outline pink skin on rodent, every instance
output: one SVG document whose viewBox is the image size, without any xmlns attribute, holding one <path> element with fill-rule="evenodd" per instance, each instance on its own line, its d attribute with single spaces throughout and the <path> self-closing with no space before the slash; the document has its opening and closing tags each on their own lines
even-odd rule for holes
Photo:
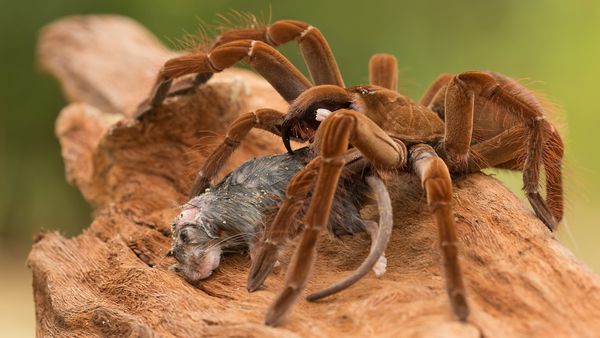
<svg viewBox="0 0 600 338">
<path fill-rule="evenodd" d="M 180 271 L 188 281 L 193 282 L 204 279 L 209 277 L 212 273 L 219 265 L 222 252 L 220 247 L 214 246 L 207 250 L 204 246 L 198 245 L 190 245 L 186 247 L 186 253 L 183 259 L 183 262 L 179 262 Z M 193 206 L 188 206 L 182 210 L 175 223 L 175 230 L 181 227 L 182 225 L 191 223 L 196 224 L 198 223 L 197 217 L 201 209 Z"/>
<path fill-rule="evenodd" d="M 181 266 L 182 272 L 185 276 L 187 280 L 193 282 L 208 278 L 217 267 L 219 266 L 221 254 L 221 248 L 216 247 L 207 251 L 194 248 L 192 253 L 189 254 L 186 258 L 186 262 Z"/>
<path fill-rule="evenodd" d="M 198 208 L 190 207 L 183 210 L 178 217 L 176 224 L 179 225 L 189 223 L 195 223 L 196 218 L 200 210 Z"/>
</svg>

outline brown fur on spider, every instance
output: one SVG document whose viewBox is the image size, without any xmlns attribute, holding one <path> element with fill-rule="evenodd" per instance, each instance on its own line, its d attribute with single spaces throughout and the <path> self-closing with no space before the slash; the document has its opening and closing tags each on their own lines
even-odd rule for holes
<svg viewBox="0 0 600 338">
<path fill-rule="evenodd" d="M 268 81 L 290 105 L 287 113 L 266 108 L 242 115 L 232 123 L 224 141 L 207 160 L 196 179 L 192 195 L 201 193 L 252 128 L 260 128 L 282 136 L 283 142 L 291 153 L 290 138 L 310 142 L 318 155 L 297 174 L 287 189 L 287 195 L 274 220 L 267 228 L 251 267 L 248 283 L 249 291 L 254 291 L 263 283 L 276 261 L 275 257 L 285 239 L 287 222 L 298 210 L 307 186 L 315 186 L 306 214 L 303 233 L 286 275 L 285 286 L 268 310 L 266 322 L 270 326 L 278 323 L 295 302 L 305 286 L 316 256 L 315 246 L 319 233 L 325 228 L 341 171 L 345 163 L 344 156 L 352 147 L 361 152 L 375 170 L 412 172 L 420 178 L 429 205 L 438 225 L 446 284 L 452 310 L 459 320 L 467 320 L 469 309 L 458 259 L 458 246 L 452 209 L 452 182 L 450 173 L 460 175 L 490 167 L 523 171 L 524 191 L 536 214 L 553 232 L 562 218 L 563 208 L 561 165 L 563 150 L 561 138 L 555 127 L 548 121 L 546 112 L 534 94 L 511 78 L 492 72 L 470 71 L 455 75 L 445 74 L 437 78 L 417 103 L 397 92 L 397 65 L 394 56 L 382 54 L 371 57 L 369 68 L 370 84 L 346 87 L 329 46 L 318 29 L 303 22 L 291 20 L 281 20 L 267 26 L 224 31 L 208 51 L 191 53 L 167 61 L 159 74 L 149 100 L 141 106 L 138 119 L 147 116 L 168 97 L 173 79 L 189 74 L 197 74 L 198 84 L 219 72 L 243 60 Z M 312 83 L 273 47 L 297 40 L 312 78 Z M 546 200 L 539 194 L 541 167 L 545 170 Z M 319 175 L 308 175 L 316 170 Z"/>
</svg>

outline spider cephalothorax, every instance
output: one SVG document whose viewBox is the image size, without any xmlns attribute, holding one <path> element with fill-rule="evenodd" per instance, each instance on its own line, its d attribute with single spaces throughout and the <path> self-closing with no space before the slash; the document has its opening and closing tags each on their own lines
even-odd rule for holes
<svg viewBox="0 0 600 338">
<path fill-rule="evenodd" d="M 300 21 L 282 20 L 267 26 L 227 31 L 220 35 L 209 51 L 193 53 L 168 60 L 160 72 L 150 98 L 141 108 L 139 119 L 147 115 L 167 97 L 173 80 L 182 75 L 197 73 L 197 84 L 207 80 L 211 75 L 244 60 L 270 83 L 291 106 L 286 113 L 266 108 L 242 115 L 233 122 L 224 141 L 209 157 L 199 173 L 192 189 L 192 196 L 202 193 L 232 153 L 252 128 L 260 128 L 282 136 L 284 143 L 290 152 L 289 138 L 311 142 L 317 155 L 290 180 L 286 195 L 272 223 L 267 227 L 249 274 L 248 289 L 253 292 L 261 285 L 275 263 L 278 251 L 285 242 L 289 221 L 299 210 L 304 200 L 311 199 L 305 214 L 302 236 L 286 276 L 286 285 L 269 310 L 266 323 L 275 325 L 291 307 L 305 286 L 316 255 L 315 246 L 319 233 L 326 225 L 340 174 L 350 154 L 358 151 L 371 165 L 375 176 L 379 170 L 411 172 L 419 177 L 438 226 L 448 293 L 453 312 L 461 320 L 466 320 L 469 312 L 458 260 L 455 223 L 452 211 L 452 189 L 451 172 L 458 175 L 493 167 L 523 171 L 524 190 L 536 214 L 553 231 L 561 220 L 563 207 L 561 173 L 563 146 L 558 132 L 548 121 L 544 108 L 533 93 L 512 79 L 496 73 L 476 71 L 465 72 L 457 75 L 445 74 L 437 78 L 417 103 L 397 93 L 397 66 L 394 56 L 381 54 L 373 56 L 369 66 L 370 84 L 346 88 L 330 48 L 318 29 Z M 297 41 L 309 69 L 314 85 L 273 47 L 293 40 Z M 539 193 L 541 167 L 545 170 L 546 199 Z M 327 292 L 308 296 L 312 301 L 332 293 Z"/>
</svg>

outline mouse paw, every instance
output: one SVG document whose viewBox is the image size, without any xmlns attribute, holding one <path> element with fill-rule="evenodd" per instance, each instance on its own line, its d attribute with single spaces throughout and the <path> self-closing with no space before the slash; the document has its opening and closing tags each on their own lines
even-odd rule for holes
<svg viewBox="0 0 600 338">
<path fill-rule="evenodd" d="M 380 277 L 386 272 L 387 264 L 387 258 L 384 256 L 386 255 L 381 255 L 378 260 L 376 264 L 374 265 L 372 269 L 376 276 L 376 277 Z"/>
</svg>

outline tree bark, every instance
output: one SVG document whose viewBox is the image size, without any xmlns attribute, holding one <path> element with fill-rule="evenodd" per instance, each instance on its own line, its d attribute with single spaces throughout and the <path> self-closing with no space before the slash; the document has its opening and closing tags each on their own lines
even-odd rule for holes
<svg viewBox="0 0 600 338">
<path fill-rule="evenodd" d="M 264 80 L 245 70 L 231 69 L 215 75 L 207 84 L 196 90 L 188 88 L 189 78 L 178 83 L 184 95 L 170 98 L 150 119 L 140 123 L 131 119 L 136 107 L 148 94 L 161 63 L 176 54 L 164 48 L 155 37 L 130 19 L 113 16 L 67 17 L 42 29 L 37 53 L 42 68 L 57 77 L 70 104 L 60 112 L 56 125 L 69 182 L 76 185 L 95 210 L 95 221 L 81 234 L 68 240 L 55 232 L 40 233 L 27 260 L 33 274 L 38 336 L 179 336 L 269 336 L 511 337 L 591 337 L 600 335 L 600 279 L 574 257 L 516 196 L 491 176 L 476 174 L 454 179 L 454 205 L 457 222 L 461 261 L 472 311 L 467 324 L 453 320 L 444 286 L 436 227 L 417 179 L 405 173 L 387 181 L 393 199 L 395 226 L 386 255 L 389 269 L 380 279 L 370 275 L 346 291 L 314 304 L 300 300 L 282 326 L 273 328 L 262 325 L 266 309 L 283 284 L 284 269 L 277 269 L 259 292 L 247 293 L 245 286 L 250 259 L 243 255 L 227 256 L 215 274 L 198 288 L 188 284 L 168 267 L 176 262 L 165 255 L 171 244 L 170 223 L 188 194 L 194 175 L 210 149 L 237 115 L 265 106 L 285 110 L 287 105 Z M 337 241 L 324 235 L 319 244 L 319 257 L 307 290 L 313 292 L 341 278 L 357 267 L 369 249 L 368 235 L 358 235 Z M 254 130 L 224 172 L 255 156 L 283 152 L 280 140 L 264 132 Z M 366 219 L 376 219 L 376 207 L 367 207 L 362 212 Z M 281 263 L 285 268 L 294 244 L 287 248 Z"/>
</svg>

